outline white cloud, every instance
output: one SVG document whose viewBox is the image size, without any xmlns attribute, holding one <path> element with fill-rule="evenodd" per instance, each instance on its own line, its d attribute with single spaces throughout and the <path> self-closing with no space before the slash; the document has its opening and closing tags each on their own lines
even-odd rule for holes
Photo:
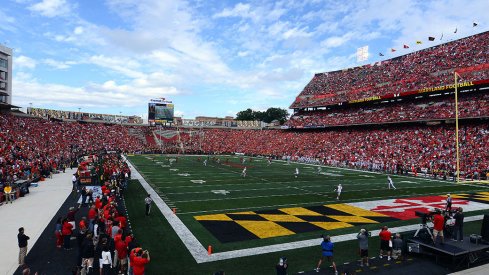
<svg viewBox="0 0 489 275">
<path fill-rule="evenodd" d="M 78 26 L 74 29 L 73 33 L 77 35 L 79 35 L 83 33 L 84 32 L 84 28 L 80 26 Z"/>
<path fill-rule="evenodd" d="M 18 57 L 16 57 L 14 56 L 13 66 L 17 69 L 17 68 L 21 69 L 22 68 L 34 69 L 36 67 L 37 63 L 35 60 L 29 57 L 22 55 Z"/>
<path fill-rule="evenodd" d="M 134 83 L 124 84 L 119 84 L 114 80 L 107 81 L 101 84 L 93 83 L 87 85 L 83 87 L 75 87 L 66 85 L 47 83 L 41 83 L 34 79 L 26 77 L 14 78 L 13 88 L 17 91 L 23 91 L 20 93 L 14 92 L 14 98 L 15 103 L 23 106 L 27 106 L 29 102 L 32 102 L 32 98 L 36 98 L 36 105 L 42 106 L 45 105 L 54 105 L 64 107 L 88 107 L 105 108 L 117 106 L 126 107 L 144 106 L 149 98 L 171 96 L 179 93 L 176 87 L 145 87 L 132 84 Z M 55 103 L 52 98 L 56 98 Z"/>
<path fill-rule="evenodd" d="M 350 32 L 348 33 L 347 33 L 342 36 L 338 36 L 330 37 L 326 39 L 321 42 L 321 46 L 328 48 L 335 48 L 341 46 L 352 39 L 354 36 L 354 34 Z"/>
<path fill-rule="evenodd" d="M 240 57 L 245 57 L 249 55 L 251 53 L 248 51 L 240 51 L 236 54 Z"/>
<path fill-rule="evenodd" d="M 72 65 L 76 64 L 76 62 L 68 61 L 67 62 L 57 61 L 53 59 L 45 59 L 44 58 L 43 63 L 56 69 L 60 69 L 61 70 L 70 68 Z"/>
<path fill-rule="evenodd" d="M 32 11 L 40 13 L 42 16 L 49 17 L 63 16 L 69 14 L 71 10 L 71 8 L 69 4 L 64 0 L 42 0 L 42 1 L 30 6 L 29 9 Z"/>
<path fill-rule="evenodd" d="M 143 77 L 144 74 L 136 70 L 140 67 L 139 63 L 133 59 L 129 58 L 115 57 L 107 57 L 103 55 L 98 55 L 96 56 L 91 56 L 87 61 L 91 63 L 101 67 L 109 69 L 122 74 L 128 77 L 133 78 Z"/>
<path fill-rule="evenodd" d="M 212 16 L 215 18 L 236 17 L 241 17 L 245 18 L 253 16 L 250 12 L 250 5 L 248 4 L 238 3 L 231 9 L 226 8 L 220 12 Z"/>
<path fill-rule="evenodd" d="M 7 15 L 4 11 L 0 10 L 0 33 L 2 29 L 3 30 L 11 31 L 15 30 L 15 25 L 16 21 L 14 17 Z"/>
</svg>

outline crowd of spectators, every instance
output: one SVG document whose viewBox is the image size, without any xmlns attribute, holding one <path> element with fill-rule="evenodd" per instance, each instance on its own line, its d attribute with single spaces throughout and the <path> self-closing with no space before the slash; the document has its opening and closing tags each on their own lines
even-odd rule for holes
<svg viewBox="0 0 489 275">
<path fill-rule="evenodd" d="M 299 108 L 315 106 L 325 106 L 353 100 L 417 90 L 427 88 L 453 84 L 453 69 L 479 66 L 489 63 L 489 57 L 487 53 L 489 49 L 489 31 L 476 35 L 450 42 L 395 58 L 376 63 L 337 71 L 316 74 L 296 99 L 290 108 Z M 485 70 L 477 73 L 468 74 L 462 81 L 472 81 L 489 79 L 489 71 Z"/>
<path fill-rule="evenodd" d="M 306 157 L 316 159 L 326 165 L 347 167 L 396 173 L 404 173 L 408 172 L 423 173 L 444 177 L 455 172 L 456 162 L 455 131 L 453 125 L 438 125 L 436 126 L 395 126 L 372 129 L 358 128 L 350 128 L 316 131 L 251 130 L 207 129 L 203 130 L 204 141 L 186 136 L 182 137 L 187 153 L 197 152 L 212 154 L 241 153 L 249 155 L 263 155 L 281 158 L 288 155 L 293 161 Z M 489 166 L 489 153 L 486 149 L 489 145 L 489 124 L 477 124 L 462 126 L 459 132 L 460 137 L 461 175 L 476 178 L 487 174 Z"/>
<path fill-rule="evenodd" d="M 446 119 L 455 118 L 455 103 L 453 97 L 446 97 L 442 99 L 430 98 L 408 102 L 403 102 L 384 104 L 379 104 L 360 107 L 351 106 L 347 108 L 326 110 L 308 111 L 302 111 L 295 114 L 286 124 L 290 127 L 314 127 L 333 126 L 357 124 L 375 124 L 393 122 L 418 121 L 436 119 Z M 482 95 L 474 95 L 461 97 L 458 102 L 459 114 L 459 118 L 489 117 L 489 93 Z"/>
<path fill-rule="evenodd" d="M 97 158 L 93 158 L 95 166 L 104 168 L 99 170 L 99 174 L 104 180 L 99 192 L 88 192 L 89 196 L 85 193 L 87 188 L 77 185 L 77 191 L 81 194 L 79 204 L 75 207 L 70 207 L 65 217 L 60 217 L 55 225 L 56 245 L 58 249 L 72 250 L 73 248 L 77 249 L 77 257 L 76 261 L 77 271 L 73 274 L 101 274 L 105 275 L 118 274 L 128 274 L 140 275 L 144 274 L 145 266 L 150 261 L 149 252 L 142 249 L 131 232 L 123 205 L 122 196 L 130 177 L 128 173 L 129 169 L 126 162 L 119 156 L 114 153 Z"/>
<path fill-rule="evenodd" d="M 129 134 L 129 129 L 140 126 L 109 125 L 94 123 L 60 122 L 8 114 L 0 114 L 0 194 L 1 196 L 5 186 L 11 186 L 17 199 L 20 193 L 16 191 L 21 188 L 15 184 L 19 181 L 36 181 L 48 177 L 53 173 L 74 165 L 74 161 L 78 156 L 101 151 L 118 151 L 128 153 L 145 149 L 143 141 Z"/>
</svg>

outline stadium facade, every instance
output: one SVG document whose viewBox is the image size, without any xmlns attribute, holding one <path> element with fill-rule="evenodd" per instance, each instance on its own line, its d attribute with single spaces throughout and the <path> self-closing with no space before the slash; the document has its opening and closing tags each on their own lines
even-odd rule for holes
<svg viewBox="0 0 489 275">
<path fill-rule="evenodd" d="M 11 104 L 12 92 L 12 53 L 13 53 L 12 49 L 7 47 L 0 44 L 0 106 L 7 106 Z"/>
</svg>

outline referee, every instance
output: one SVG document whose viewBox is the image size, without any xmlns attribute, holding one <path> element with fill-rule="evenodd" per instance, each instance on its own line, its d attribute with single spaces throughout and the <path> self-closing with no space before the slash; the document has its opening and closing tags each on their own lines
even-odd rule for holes
<svg viewBox="0 0 489 275">
<path fill-rule="evenodd" d="M 150 196 L 150 195 L 149 193 L 145 199 L 146 213 L 145 211 L 146 216 L 149 216 L 151 207 L 151 205 L 153 201 Z"/>
</svg>

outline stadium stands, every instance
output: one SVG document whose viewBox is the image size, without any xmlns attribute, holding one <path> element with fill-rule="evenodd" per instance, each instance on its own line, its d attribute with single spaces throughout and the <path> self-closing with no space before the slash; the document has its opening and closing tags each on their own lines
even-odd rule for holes
<svg viewBox="0 0 489 275">
<path fill-rule="evenodd" d="M 129 128 L 141 126 L 133 126 L 107 125 L 95 123 L 57 122 L 41 119 L 1 114 L 0 119 L 0 184 L 11 183 L 18 179 L 29 180 L 49 175 L 51 171 L 61 166 L 69 166 L 72 160 L 82 154 L 96 152 L 102 150 L 128 152 L 138 151 L 145 147 L 142 141 L 136 137 L 129 135 Z"/>
<path fill-rule="evenodd" d="M 309 157 L 318 159 L 326 165 L 347 167 L 397 173 L 409 171 L 424 172 L 442 177 L 453 173 L 455 165 L 455 143 L 453 126 L 444 125 L 423 127 L 417 126 L 396 126 L 376 129 L 362 128 L 347 128 L 317 132 L 313 131 L 302 132 L 277 130 L 234 130 L 212 129 L 203 130 L 205 138 L 202 147 L 203 153 L 215 154 L 234 153 L 238 152 L 250 155 L 266 155 L 278 157 L 289 156 L 296 160 L 301 157 Z M 460 130 L 461 148 L 461 170 L 463 174 L 469 177 L 473 175 L 486 175 L 489 165 L 489 153 L 481 148 L 489 146 L 489 128 L 487 124 L 466 125 Z M 196 139 L 184 138 L 188 154 L 198 148 Z"/>
<path fill-rule="evenodd" d="M 361 124 L 372 124 L 397 122 L 416 121 L 451 119 L 455 118 L 455 105 L 453 96 L 440 98 L 428 98 L 420 100 L 410 101 L 404 101 L 391 104 L 380 104 L 365 106 L 352 106 L 348 108 L 325 110 L 308 111 L 308 112 L 301 111 L 295 114 L 286 124 L 291 127 L 299 128 Z M 479 95 L 479 93 L 462 97 L 459 101 L 459 118 L 466 118 L 489 117 L 489 94 Z"/>
<path fill-rule="evenodd" d="M 27 113 L 33 116 L 50 119 L 69 120 L 83 120 L 95 122 L 115 123 L 134 124 L 142 124 L 142 118 L 137 116 L 127 116 L 117 115 L 101 114 L 91 113 L 77 112 L 57 110 L 30 107 L 27 109 Z"/>
<path fill-rule="evenodd" d="M 325 106 L 373 97 L 399 93 L 453 84 L 453 73 L 454 69 L 484 65 L 489 63 L 489 58 L 487 54 L 489 47 L 489 31 L 479 34 L 412 53 L 392 59 L 363 66 L 336 71 L 316 74 L 299 95 L 290 108 L 301 108 L 317 106 Z M 489 79 L 488 71 L 481 72 L 467 75 L 464 81 L 475 81 Z"/>
</svg>

